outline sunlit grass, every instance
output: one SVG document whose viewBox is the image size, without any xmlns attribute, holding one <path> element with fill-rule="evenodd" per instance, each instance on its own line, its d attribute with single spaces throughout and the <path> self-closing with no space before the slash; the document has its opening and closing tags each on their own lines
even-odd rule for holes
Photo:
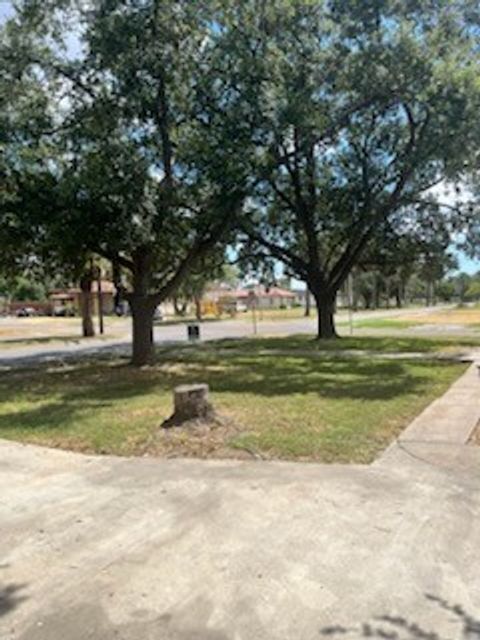
<svg viewBox="0 0 480 640">
<path fill-rule="evenodd" d="M 63 366 L 46 366 L 3 373 L 0 378 L 0 437 L 87 452 L 135 455 L 147 453 L 164 454 L 161 437 L 152 450 L 149 444 L 157 434 L 162 434 L 160 424 L 172 412 L 172 389 L 180 383 L 207 382 L 210 386 L 215 407 L 236 428 L 226 432 L 222 442 L 207 443 L 208 455 L 241 455 L 245 450 L 270 458 L 317 460 L 331 462 L 369 462 L 427 405 L 446 390 L 465 368 L 462 364 L 436 360 L 383 359 L 381 353 L 394 350 L 407 352 L 423 349 L 426 353 L 444 345 L 444 341 L 355 338 L 338 341 L 335 352 L 331 343 L 319 344 L 304 336 L 289 338 L 221 341 L 197 347 L 173 346 L 159 350 L 157 365 L 140 370 L 132 368 L 124 359 L 90 359 Z M 339 344 L 348 349 L 374 350 L 378 356 L 341 357 L 338 353 Z M 184 429 L 181 451 L 169 449 L 169 455 L 189 455 L 189 430 Z"/>
</svg>

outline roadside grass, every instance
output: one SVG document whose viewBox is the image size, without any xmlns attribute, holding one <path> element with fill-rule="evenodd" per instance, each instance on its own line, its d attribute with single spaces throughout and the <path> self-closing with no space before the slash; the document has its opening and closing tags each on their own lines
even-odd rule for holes
<svg viewBox="0 0 480 640">
<path fill-rule="evenodd" d="M 257 320 L 262 321 L 276 321 L 300 319 L 305 317 L 305 309 L 302 307 L 294 307 L 287 309 L 257 309 L 256 312 Z M 251 310 L 237 315 L 237 317 L 241 317 L 250 318 L 252 314 Z M 312 318 L 316 317 L 316 313 L 312 304 Z"/>
<path fill-rule="evenodd" d="M 288 338 L 224 341 L 191 347 L 173 345 L 159 350 L 156 365 L 139 370 L 132 368 L 121 358 L 90 358 L 68 363 L 11 370 L 0 375 L 0 437 L 20 441 L 87 452 L 132 455 L 223 457 L 249 457 L 253 454 L 268 458 L 360 463 L 369 463 L 424 408 L 444 391 L 467 367 L 457 362 L 434 360 L 428 356 L 422 360 L 345 357 L 324 349 L 322 358 L 317 351 L 319 346 L 306 336 Z M 207 382 L 212 390 L 212 400 L 226 426 L 212 426 L 200 431 L 193 426 L 163 430 L 160 425 L 172 412 L 172 389 L 178 384 Z M 428 341 L 405 341 L 394 338 L 355 338 L 337 341 L 346 347 L 361 349 L 376 347 L 377 353 L 386 353 L 390 349 L 412 351 Z M 433 341 L 426 353 L 432 352 L 440 341 Z M 283 356 L 274 352 L 281 347 Z M 313 356 L 304 350 L 311 347 Z"/>
<path fill-rule="evenodd" d="M 41 316 L 29 318 L 2 318 L 0 322 L 0 350 L 26 346 L 51 345 L 55 343 L 62 344 L 70 342 L 88 342 L 91 338 L 83 338 L 81 328 L 81 319 L 77 317 L 68 318 L 50 317 Z M 103 336 L 98 334 L 96 338 L 103 339 L 109 339 L 121 336 L 124 332 L 125 320 L 114 316 L 105 316 L 105 332 Z"/>
<path fill-rule="evenodd" d="M 66 344 L 74 344 L 87 343 L 93 338 L 86 338 L 77 334 L 73 334 L 71 335 L 60 335 L 37 337 L 22 338 L 0 339 L 0 349 L 15 349 L 21 347 L 37 346 L 42 345 L 53 346 L 57 345 L 62 346 Z M 110 335 L 97 335 L 92 339 L 101 340 L 108 340 L 113 337 Z"/>
<path fill-rule="evenodd" d="M 193 315 L 188 314 L 184 316 L 172 317 L 168 316 L 161 320 L 159 319 L 154 320 L 154 325 L 159 327 L 164 326 L 171 326 L 187 324 L 194 323 L 213 323 L 218 322 L 222 320 L 226 320 L 231 319 L 231 316 L 226 315 L 220 316 L 207 315 L 202 317 L 202 320 L 200 321 Z"/>
<path fill-rule="evenodd" d="M 266 351 L 272 351 L 284 353 L 293 352 L 303 352 L 320 355 L 324 353 L 339 354 L 351 352 L 371 352 L 377 355 L 382 355 L 418 353 L 441 355 L 458 355 L 475 347 L 480 347 L 480 338 L 474 337 L 445 337 L 377 336 L 373 335 L 353 336 L 345 336 L 335 340 L 317 340 L 308 334 L 298 334 L 289 336 L 260 337 L 240 339 L 225 339 L 203 343 L 197 347 L 204 350 L 225 352 L 232 351 L 237 351 L 260 354 Z M 193 348 L 186 344 L 185 349 Z"/>
<path fill-rule="evenodd" d="M 354 320 L 353 327 L 359 329 L 387 329 L 403 330 L 424 324 L 426 323 L 420 318 L 416 321 L 412 320 L 405 320 L 393 318 L 370 318 L 372 319 Z"/>
<path fill-rule="evenodd" d="M 472 307 L 458 307 L 453 309 L 439 310 L 431 309 L 428 313 L 424 313 L 420 316 L 410 315 L 407 310 L 399 319 L 408 322 L 410 321 L 418 324 L 445 325 L 474 325 L 478 326 L 480 323 L 480 308 Z"/>
</svg>

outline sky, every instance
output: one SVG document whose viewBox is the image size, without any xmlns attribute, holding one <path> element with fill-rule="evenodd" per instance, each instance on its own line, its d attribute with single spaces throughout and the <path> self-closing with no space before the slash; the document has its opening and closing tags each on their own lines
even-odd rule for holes
<svg viewBox="0 0 480 640">
<path fill-rule="evenodd" d="M 471 274 L 480 271 L 480 259 L 473 260 L 460 251 L 456 252 L 459 265 L 459 271 Z M 11 0 L 0 0 L 0 23 L 12 15 L 12 7 Z"/>
<path fill-rule="evenodd" d="M 461 252 L 458 253 L 459 271 L 470 274 L 473 274 L 480 271 L 480 260 L 473 260 L 469 258 Z"/>
<path fill-rule="evenodd" d="M 12 12 L 11 7 L 11 2 L 8 0 L 0 0 L 0 22 L 4 19 L 9 17 L 10 16 Z"/>
</svg>

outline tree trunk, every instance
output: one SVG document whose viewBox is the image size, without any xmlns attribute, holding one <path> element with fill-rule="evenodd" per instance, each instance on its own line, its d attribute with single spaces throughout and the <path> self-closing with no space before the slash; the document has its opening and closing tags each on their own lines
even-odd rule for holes
<svg viewBox="0 0 480 640">
<path fill-rule="evenodd" d="M 196 295 L 194 299 L 195 309 L 195 313 L 197 321 L 200 322 L 202 321 L 202 313 L 201 298 L 197 296 Z"/>
<path fill-rule="evenodd" d="M 82 322 L 82 331 L 83 337 L 95 337 L 95 330 L 93 322 L 93 298 L 92 294 L 93 274 L 87 271 L 80 279 L 80 288 L 81 292 L 80 297 L 80 302 Z"/>
<path fill-rule="evenodd" d="M 374 300 L 373 307 L 374 309 L 378 309 L 381 307 L 380 298 L 381 297 L 380 293 L 380 289 L 378 286 L 378 284 L 377 283 L 375 287 Z"/>
<path fill-rule="evenodd" d="M 355 288 L 353 292 L 353 306 L 352 308 L 354 312 L 357 312 L 359 307 L 359 295 Z"/>
<path fill-rule="evenodd" d="M 135 366 L 143 366 L 149 363 L 153 360 L 154 354 L 153 324 L 154 314 L 156 306 L 151 297 L 146 295 L 137 295 L 133 294 L 129 300 L 132 317 L 132 364 Z"/>
<path fill-rule="evenodd" d="M 317 310 L 318 324 L 317 339 L 333 339 L 338 337 L 336 332 L 334 316 L 335 304 L 335 297 L 332 298 L 320 294 L 315 295 L 315 299 Z"/>
<path fill-rule="evenodd" d="M 431 281 L 429 280 L 427 280 L 426 289 L 426 306 L 429 307 L 431 306 L 432 297 L 431 293 L 432 291 L 431 285 Z"/>
<path fill-rule="evenodd" d="M 396 306 L 399 309 L 403 308 L 402 307 L 402 300 L 400 288 L 397 288 L 395 292 Z"/>
<path fill-rule="evenodd" d="M 178 298 L 176 297 L 175 296 L 173 300 L 175 315 L 182 317 L 184 317 L 186 314 L 188 303 L 188 301 L 180 302 Z"/>
<path fill-rule="evenodd" d="M 311 313 L 311 295 L 309 290 L 307 287 L 306 291 L 305 306 L 305 311 L 304 316 L 306 317 L 310 317 Z"/>
</svg>

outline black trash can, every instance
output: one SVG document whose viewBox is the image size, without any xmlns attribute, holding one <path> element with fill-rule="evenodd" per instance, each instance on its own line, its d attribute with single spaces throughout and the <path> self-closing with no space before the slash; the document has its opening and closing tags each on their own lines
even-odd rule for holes
<svg viewBox="0 0 480 640">
<path fill-rule="evenodd" d="M 200 325 L 196 323 L 192 323 L 187 325 L 187 331 L 188 339 L 190 342 L 194 342 L 200 340 Z"/>
</svg>

